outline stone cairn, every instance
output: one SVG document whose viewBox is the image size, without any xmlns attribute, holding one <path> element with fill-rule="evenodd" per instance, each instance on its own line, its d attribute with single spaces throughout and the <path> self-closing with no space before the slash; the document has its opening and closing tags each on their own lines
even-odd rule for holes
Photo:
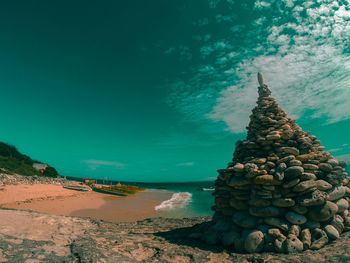
<svg viewBox="0 0 350 263">
<path fill-rule="evenodd" d="M 346 163 L 338 161 L 327 152 L 316 137 L 304 131 L 280 108 L 275 99 L 271 96 L 271 92 L 263 80 L 262 75 L 258 73 L 259 84 L 257 105 L 252 111 L 246 140 L 237 142 L 232 162 L 228 164 L 228 168 L 218 170 L 219 175 L 215 183 L 215 204 L 212 208 L 215 212 L 211 226 L 207 228 L 201 236 L 204 241 L 210 244 L 220 244 L 232 248 L 238 252 L 272 252 L 287 253 L 300 252 L 308 249 L 317 250 L 334 240 L 344 231 L 350 230 L 350 221 L 349 204 L 350 198 L 349 179 L 345 169 Z"/>
</svg>

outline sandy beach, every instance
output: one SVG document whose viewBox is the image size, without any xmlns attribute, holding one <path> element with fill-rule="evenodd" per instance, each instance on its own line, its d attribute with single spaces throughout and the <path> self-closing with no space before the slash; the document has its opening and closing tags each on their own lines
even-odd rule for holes
<svg viewBox="0 0 350 263">
<path fill-rule="evenodd" d="M 169 199 L 173 194 L 169 192 L 155 191 L 144 191 L 131 196 L 123 197 L 92 192 L 80 192 L 63 188 L 61 185 L 39 184 L 31 185 L 7 185 L 0 188 L 0 208 L 8 208 L 22 210 L 27 210 L 56 215 L 75 216 L 113 222 L 129 222 L 159 216 L 154 208 L 163 201 Z"/>
</svg>

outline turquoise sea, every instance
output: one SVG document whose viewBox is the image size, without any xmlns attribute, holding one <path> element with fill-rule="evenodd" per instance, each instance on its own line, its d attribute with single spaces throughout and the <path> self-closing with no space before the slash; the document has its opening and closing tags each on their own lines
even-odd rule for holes
<svg viewBox="0 0 350 263">
<path fill-rule="evenodd" d="M 214 198 L 212 195 L 213 191 L 211 190 L 214 186 L 214 181 L 208 181 L 206 182 L 198 182 L 176 183 L 138 183 L 137 185 L 145 187 L 145 188 L 160 191 L 169 191 L 173 192 L 171 199 L 167 200 L 162 203 L 156 208 L 160 216 L 169 217 L 183 217 L 206 216 L 210 216 L 214 213 L 211 210 L 211 208 L 214 203 Z"/>
</svg>

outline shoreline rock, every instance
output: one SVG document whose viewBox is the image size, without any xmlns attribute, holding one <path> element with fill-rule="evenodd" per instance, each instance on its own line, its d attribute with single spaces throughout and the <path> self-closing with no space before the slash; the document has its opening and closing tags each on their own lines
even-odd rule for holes
<svg viewBox="0 0 350 263">
<path fill-rule="evenodd" d="M 9 185 L 25 184 L 29 185 L 36 184 L 54 184 L 58 185 L 63 184 L 69 182 L 67 179 L 63 178 L 56 178 L 40 176 L 26 176 L 15 174 L 9 174 L 3 171 L 0 175 L 0 186 Z"/>
</svg>

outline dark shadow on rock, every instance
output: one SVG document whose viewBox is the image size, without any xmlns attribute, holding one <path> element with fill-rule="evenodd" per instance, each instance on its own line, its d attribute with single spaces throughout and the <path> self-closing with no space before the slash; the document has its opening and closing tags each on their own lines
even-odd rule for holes
<svg viewBox="0 0 350 263">
<path fill-rule="evenodd" d="M 177 245 L 184 246 L 188 246 L 190 247 L 208 251 L 218 253 L 225 251 L 230 252 L 234 252 L 224 248 L 222 246 L 210 245 L 206 243 L 199 238 L 191 238 L 190 234 L 204 232 L 213 222 L 203 222 L 205 223 L 200 223 L 190 227 L 186 227 L 178 228 L 163 232 L 157 232 L 153 235 L 163 238 L 169 242 Z"/>
</svg>

